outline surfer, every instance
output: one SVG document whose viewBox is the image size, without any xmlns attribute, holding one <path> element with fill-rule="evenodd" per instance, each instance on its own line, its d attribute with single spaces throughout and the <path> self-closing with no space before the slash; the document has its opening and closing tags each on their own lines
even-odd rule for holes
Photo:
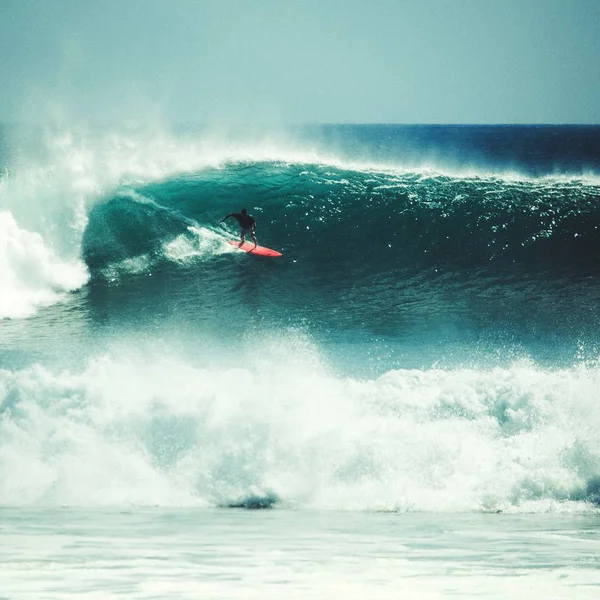
<svg viewBox="0 0 600 600">
<path fill-rule="evenodd" d="M 258 246 L 255 232 L 256 228 L 256 220 L 252 216 L 248 214 L 246 209 L 244 208 L 238 213 L 231 213 L 225 216 L 219 223 L 223 223 L 227 218 L 234 217 L 238 222 L 241 229 L 241 241 L 239 245 L 240 247 L 245 243 L 245 234 L 250 233 L 254 244 L 254 249 Z"/>
</svg>

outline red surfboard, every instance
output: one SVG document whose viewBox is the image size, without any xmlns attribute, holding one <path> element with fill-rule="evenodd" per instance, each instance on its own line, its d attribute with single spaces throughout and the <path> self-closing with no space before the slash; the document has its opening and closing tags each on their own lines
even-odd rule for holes
<svg viewBox="0 0 600 600">
<path fill-rule="evenodd" d="M 240 246 L 239 242 L 233 240 L 229 240 L 230 244 L 246 252 L 251 254 L 269 257 L 278 257 L 283 255 L 279 252 L 265 247 L 259 246 L 254 247 L 254 244 L 246 241 L 243 245 Z"/>
</svg>

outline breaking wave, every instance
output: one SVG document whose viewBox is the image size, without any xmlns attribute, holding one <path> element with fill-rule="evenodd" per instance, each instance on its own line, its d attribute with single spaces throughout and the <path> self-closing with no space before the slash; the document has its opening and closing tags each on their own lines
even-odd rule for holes
<svg viewBox="0 0 600 600">
<path fill-rule="evenodd" d="M 544 370 L 527 361 L 495 369 L 396 369 L 377 378 L 361 380 L 334 376 L 306 338 L 262 342 L 260 349 L 244 345 L 239 365 L 201 366 L 175 356 L 112 353 L 92 360 L 84 370 L 55 372 L 40 366 L 0 372 L 0 503 L 4 505 L 161 505 L 237 506 L 257 509 L 277 505 L 343 510 L 440 511 L 594 511 L 599 503 L 600 451 L 599 366 L 586 365 L 560 370 Z"/>
</svg>

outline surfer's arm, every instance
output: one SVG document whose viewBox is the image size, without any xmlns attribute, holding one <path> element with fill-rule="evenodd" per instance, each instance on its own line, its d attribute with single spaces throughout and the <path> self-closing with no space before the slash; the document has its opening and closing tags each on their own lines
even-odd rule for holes
<svg viewBox="0 0 600 600">
<path fill-rule="evenodd" d="M 235 215 L 233 214 L 235 213 L 231 213 L 227 215 L 219 222 L 221 223 L 225 221 L 227 219 Z"/>
</svg>

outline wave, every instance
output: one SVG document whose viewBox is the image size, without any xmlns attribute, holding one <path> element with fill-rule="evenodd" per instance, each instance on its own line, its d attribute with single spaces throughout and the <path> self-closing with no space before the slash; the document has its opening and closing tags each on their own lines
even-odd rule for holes
<svg viewBox="0 0 600 600">
<path fill-rule="evenodd" d="M 196 266 L 200 262 L 223 270 L 219 257 L 232 252 L 225 240 L 237 234 L 234 229 L 220 230 L 215 226 L 223 215 L 246 205 L 258 218 L 261 243 L 284 251 L 284 260 L 294 261 L 296 272 L 309 286 L 324 280 L 324 272 L 339 283 L 339 274 L 364 283 L 374 276 L 399 280 L 424 270 L 441 273 L 517 267 L 537 271 L 570 270 L 575 273 L 596 272 L 599 182 L 593 172 L 529 175 L 483 163 L 480 167 L 430 164 L 428 155 L 409 156 L 406 143 L 399 144 L 392 154 L 349 152 L 358 141 L 327 145 L 321 140 L 263 137 L 250 141 L 221 139 L 206 132 L 177 137 L 165 134 L 131 136 L 78 131 L 45 138 L 43 155 L 17 161 L 0 180 L 0 206 L 14 231 L 18 231 L 33 261 L 49 265 L 32 285 L 30 268 L 23 270 L 4 259 L 9 304 L 0 309 L 0 317 L 27 316 L 39 306 L 64 298 L 64 292 L 84 285 L 88 278 L 115 281 L 169 264 Z M 39 257 L 40 244 L 48 258 Z"/>
<path fill-rule="evenodd" d="M 240 366 L 193 364 L 174 355 L 113 353 L 92 360 L 84 370 L 54 372 L 41 366 L 0 373 L 0 503 L 5 506 L 46 505 L 120 506 L 124 505 L 268 507 L 274 505 L 339 510 L 546 512 L 597 510 L 600 455 L 598 393 L 600 370 L 594 363 L 561 370 L 543 370 L 528 361 L 490 370 L 470 369 L 392 370 L 375 379 L 359 380 L 334 376 L 307 339 L 279 337 L 279 341 L 263 342 L 258 352 L 241 349 Z"/>
<path fill-rule="evenodd" d="M 445 271 L 516 265 L 536 269 L 594 269 L 598 262 L 597 231 L 600 185 L 585 183 L 580 179 L 553 178 L 508 180 L 491 177 L 460 177 L 420 172 L 395 173 L 313 163 L 265 162 L 234 162 L 120 192 L 93 210 L 83 242 L 83 254 L 92 271 L 144 254 L 164 259 L 163 247 L 179 236 L 194 244 L 194 229 L 214 230 L 222 215 L 248 205 L 258 218 L 260 238 L 306 265 L 331 265 L 333 278 L 338 269 L 358 275 L 383 271 L 389 275 L 403 269 L 437 268 Z"/>
<path fill-rule="evenodd" d="M 79 127 L 57 133 L 46 129 L 20 130 L 1 129 L 0 184 L 0 210 L 5 216 L 4 227 L 18 230 L 19 243 L 24 243 L 23 253 L 31 257 L 32 264 L 39 260 L 50 267 L 38 269 L 45 273 L 32 283 L 33 268 L 22 269 L 20 265 L 13 265 L 7 249 L 3 247 L 3 304 L 0 308 L 0 319 L 27 316 L 35 313 L 38 307 L 61 300 L 64 291 L 75 289 L 85 284 L 89 277 L 88 267 L 82 260 L 87 255 L 82 240 L 87 231 L 90 214 L 96 206 L 122 193 L 133 195 L 135 186 L 142 186 L 154 181 L 168 181 L 182 173 L 197 173 L 206 168 L 216 168 L 230 160 L 269 159 L 283 155 L 303 160 L 316 155 L 309 150 L 299 152 L 286 142 L 277 142 L 262 136 L 259 141 L 233 142 L 207 132 L 197 135 L 175 137 L 162 131 L 126 133 L 99 132 Z M 188 220 L 182 232 L 188 237 L 179 239 L 180 249 L 172 238 L 165 241 L 164 256 L 169 257 L 198 254 L 195 248 L 210 234 L 195 222 Z M 119 264 L 109 266 L 105 273 L 110 280 L 122 272 L 138 272 L 147 269 L 153 260 L 153 256 L 139 256 L 134 244 L 130 252 L 121 253 Z M 102 243 L 107 247 L 116 237 L 108 232 Z M 79 275 L 64 275 L 68 271 L 78 271 Z"/>
<path fill-rule="evenodd" d="M 181 143 L 175 147 L 172 138 L 162 135 L 132 137 L 110 133 L 98 135 L 84 130 L 67 131 L 59 134 L 36 130 L 12 133 L 11 143 L 4 145 L 15 149 L 10 157 L 4 156 L 0 178 L 0 210 L 3 236 L 0 248 L 2 295 L 0 299 L 0 319 L 31 316 L 41 306 L 54 303 L 65 297 L 64 293 L 81 287 L 89 278 L 88 268 L 82 260 L 82 238 L 87 226 L 89 213 L 97 203 L 102 202 L 127 182 L 148 182 L 190 169 L 197 169 L 207 163 L 216 164 L 213 156 L 203 151 L 201 144 Z M 2 129 L 3 136 L 9 135 Z"/>
</svg>

